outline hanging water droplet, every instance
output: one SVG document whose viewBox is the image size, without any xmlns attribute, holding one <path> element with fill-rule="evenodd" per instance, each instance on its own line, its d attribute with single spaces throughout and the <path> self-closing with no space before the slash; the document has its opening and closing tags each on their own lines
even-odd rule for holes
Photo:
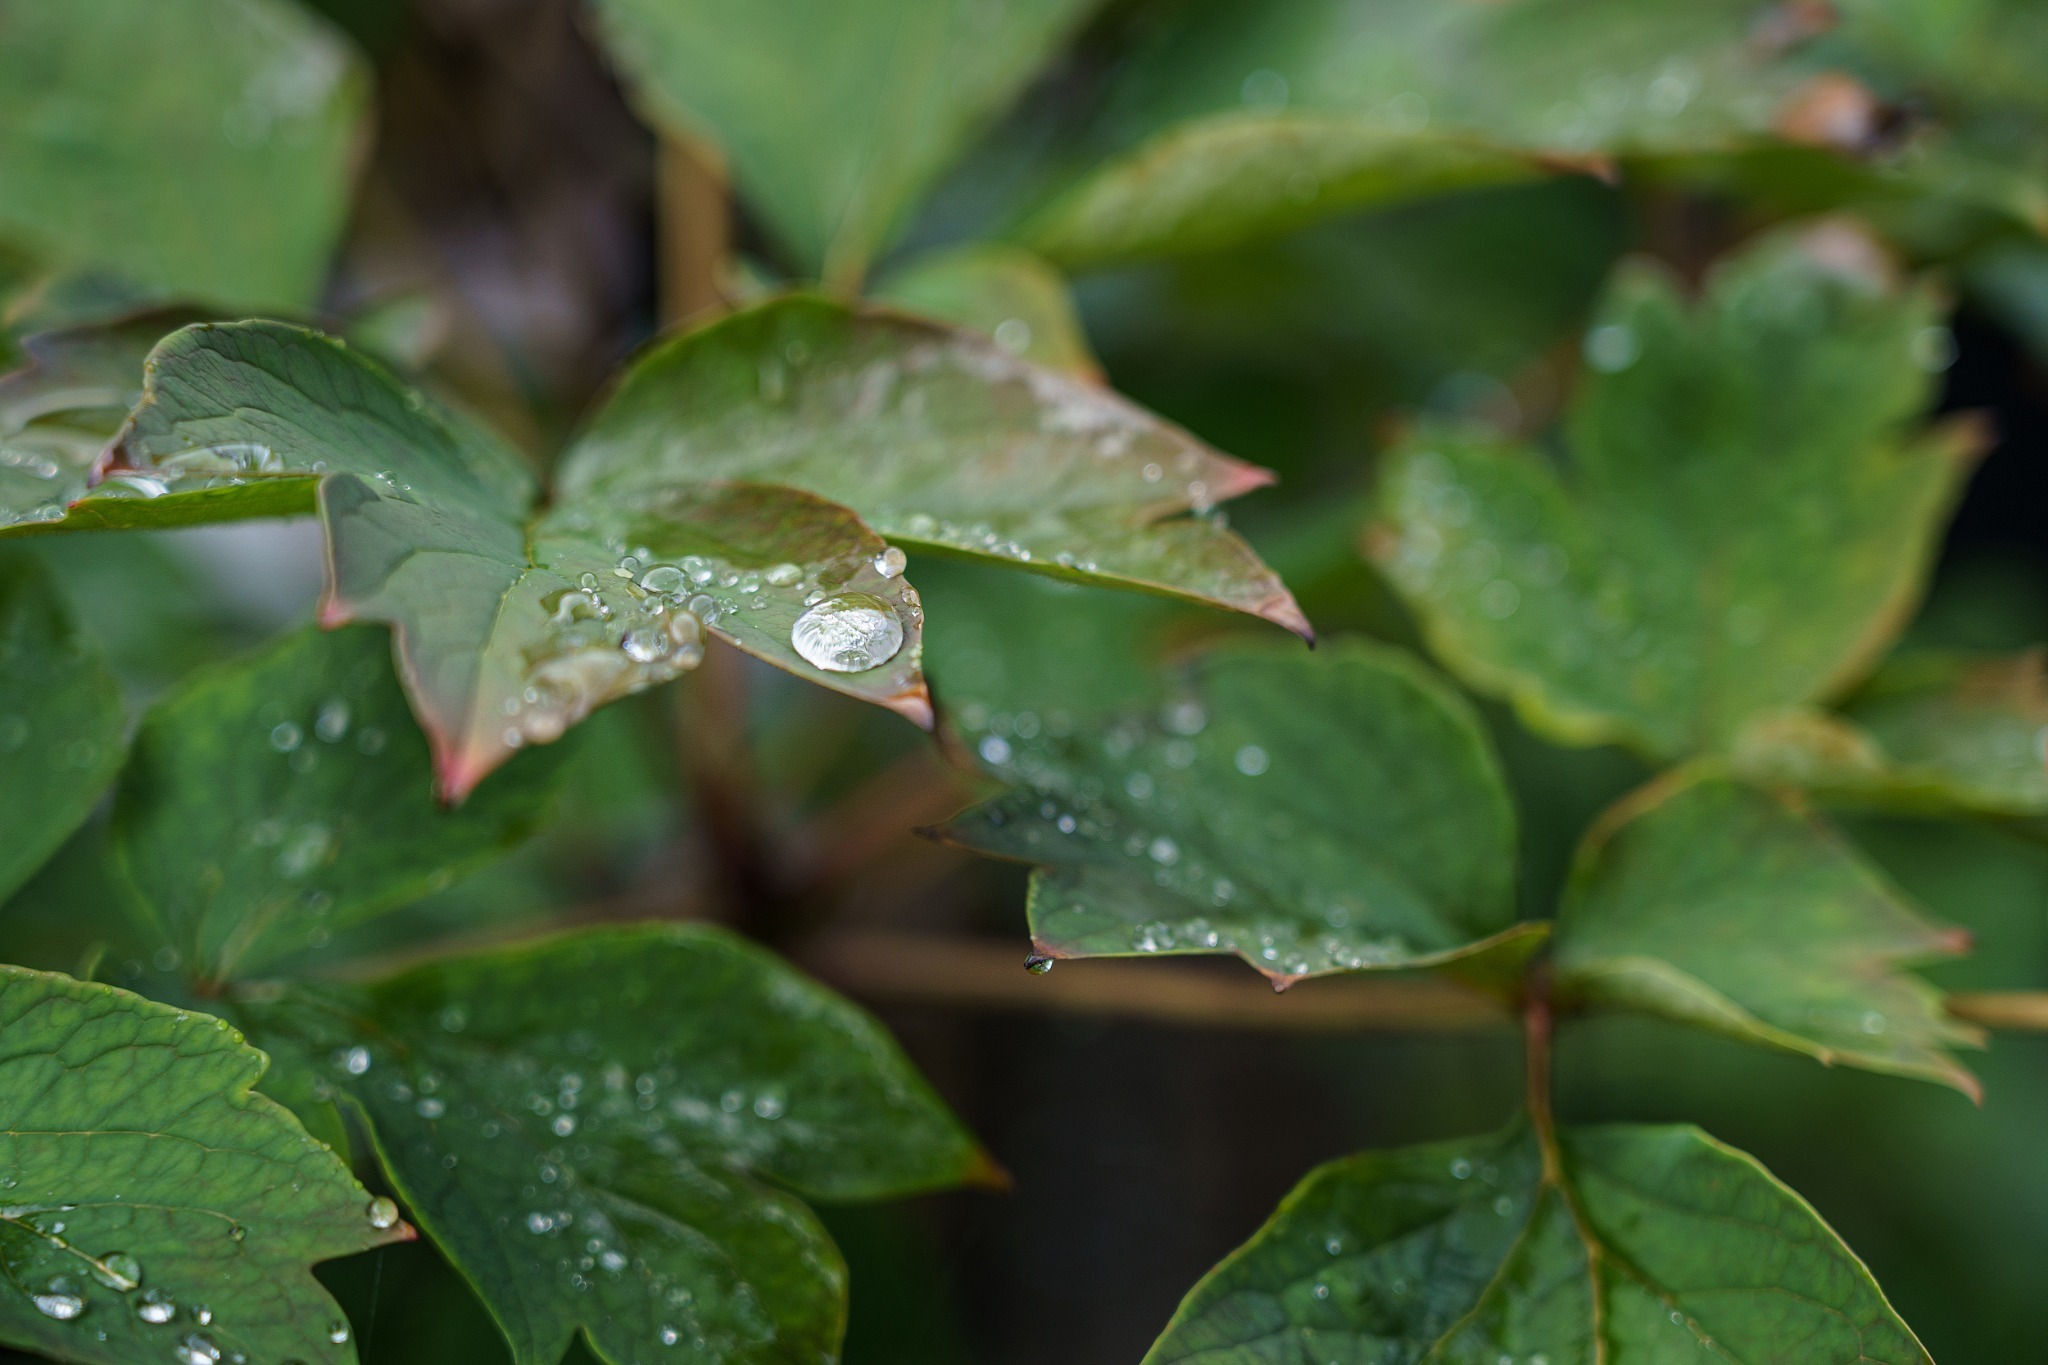
<svg viewBox="0 0 2048 1365">
<path fill-rule="evenodd" d="M 120 1292 L 127 1292 L 135 1289 L 142 1283 L 142 1270 L 138 1259 L 124 1252 L 115 1251 L 107 1254 L 89 1266 L 93 1277 L 105 1286 Z"/>
<path fill-rule="evenodd" d="M 894 578 L 900 576 L 907 568 L 907 557 L 904 551 L 894 546 L 889 546 L 874 557 L 873 566 L 877 573 L 886 578 Z"/>
<path fill-rule="evenodd" d="M 1027 956 L 1024 962 L 1025 969 L 1033 974 L 1044 975 L 1052 969 L 1054 959 L 1049 956 L 1038 954 L 1032 954 Z"/>
<path fill-rule="evenodd" d="M 797 653 L 814 667 L 831 672 L 862 672 L 887 662 L 900 650 L 904 637 L 902 625 L 890 604 L 880 598 L 861 593 L 845 593 L 825 599 L 803 613 L 793 625 L 790 639 Z"/>
<path fill-rule="evenodd" d="M 398 1222 L 399 1212 L 397 1205 L 389 1197 L 377 1196 L 370 1201 L 366 1210 L 367 1217 L 372 1227 L 380 1229 L 390 1228 Z"/>
</svg>

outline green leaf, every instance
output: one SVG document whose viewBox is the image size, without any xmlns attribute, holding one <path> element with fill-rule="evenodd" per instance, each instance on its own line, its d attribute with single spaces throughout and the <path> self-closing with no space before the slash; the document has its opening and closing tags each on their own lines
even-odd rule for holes
<svg viewBox="0 0 2048 1365">
<path fill-rule="evenodd" d="M 1344 1158 L 1317 1169 L 1289 1194 L 1263 1228 L 1194 1287 L 1144 1361 L 1148 1365 L 1399 1360 L 1464 1365 L 1593 1365 L 1597 1362 L 1741 1361 L 1756 1365 L 1931 1365 L 1930 1358 L 1861 1262 L 1808 1204 L 1751 1158 L 1688 1126 L 1607 1126 L 1563 1130 L 1551 1171 L 1526 1123 L 1501 1134 Z"/>
<path fill-rule="evenodd" d="M 1976 1098 L 1980 1087 L 1946 1049 L 1982 1043 L 1979 1032 L 1946 1016 L 1940 992 L 1902 967 L 1966 951 L 1968 934 L 1931 924 L 1881 873 L 1818 821 L 1768 795 L 1710 775 L 1682 770 L 1639 791 L 1609 812 L 1582 850 L 1557 920 L 1555 965 L 1561 994 L 1590 1003 L 1655 1013 L 1757 1044 L 1782 1047 L 1817 1059 L 1948 1084 Z"/>
<path fill-rule="evenodd" d="M 980 338 L 889 314 L 859 312 L 820 298 L 797 296 L 752 308 L 659 346 L 636 363 L 563 463 L 561 488 L 572 500 L 652 482 L 681 479 L 752 479 L 792 484 L 849 506 L 892 542 L 1008 563 L 1035 572 L 1189 598 L 1259 615 L 1306 635 L 1310 629 L 1286 589 L 1245 542 L 1200 512 L 1270 481 L 1270 474 L 1212 451 L 1186 433 L 1097 386 L 1027 364 Z"/>
<path fill-rule="evenodd" d="M 1423 427 L 1391 458 L 1369 547 L 1418 615 L 1433 649 L 1469 683 L 1511 698 L 1532 729 L 1574 744 L 1620 739 L 1664 759 L 1725 745 L 1751 716 L 1826 697 L 1853 682 L 1895 637 L 1916 598 L 1948 507 L 1978 448 L 1968 423 L 1919 433 L 1913 425 L 1930 400 L 1932 350 L 1944 341 L 1929 292 L 1893 289 L 1861 265 L 1870 244 L 1833 226 L 1766 242 L 1718 268 L 1696 308 L 1683 303 L 1675 281 L 1641 262 L 1620 270 L 1585 341 L 1589 365 L 1562 430 L 1566 461 L 1475 428 Z"/>
<path fill-rule="evenodd" d="M 97 653 L 63 607 L 55 585 L 34 561 L 17 552 L 0 556 L 0 772 L 7 774 L 0 796 L 0 902 L 20 886 L 88 815 L 121 764 L 125 717 L 118 689 Z"/>
<path fill-rule="evenodd" d="M 336 1365 L 357 1360 L 347 1325 L 310 1265 L 413 1236 L 388 1200 L 373 1200 L 337 1157 L 274 1102 L 251 1091 L 266 1061 L 221 1020 L 174 1009 L 113 988 L 0 965 L 0 1167 L 7 1191 L 0 1217 L 0 1341 L 59 1358 L 122 1365 L 141 1359 L 299 1361 Z"/>
<path fill-rule="evenodd" d="M 194 320 L 189 310 L 173 309 L 130 315 L 108 323 L 86 325 L 33 335 L 24 341 L 24 364 L 0 378 L 0 534 L 102 528 L 133 514 L 116 502 L 135 491 L 118 480 L 100 490 L 103 501 L 84 508 L 71 506 L 86 496 L 98 459 L 142 394 L 144 361 L 160 337 Z"/>
<path fill-rule="evenodd" d="M 1032 253 L 999 244 L 979 244 L 920 258 L 886 278 L 875 292 L 876 299 L 927 317 L 975 329 L 992 336 L 1003 349 L 1031 363 L 1091 380 L 1101 375 L 1062 275 Z"/>
<path fill-rule="evenodd" d="M 117 447 L 124 468 L 165 483 L 158 507 L 189 497 L 241 498 L 280 488 L 318 497 L 328 536 L 330 574 L 322 622 L 381 621 L 394 626 L 403 682 L 433 749 L 443 798 L 458 800 L 525 743 L 550 742 L 603 702 L 669 679 L 700 660 L 704 630 L 810 680 L 929 720 L 918 663 L 920 615 L 914 591 L 882 554 L 888 547 L 851 512 L 794 489 L 697 481 L 651 481 L 564 498 L 529 524 L 533 480 L 510 449 L 339 342 L 282 323 L 190 328 L 161 344 L 153 358 L 148 390 Z M 799 652 L 791 633 L 820 593 L 853 606 L 879 639 L 868 668 L 820 667 Z M 639 581 L 654 560 L 668 564 L 672 585 L 650 592 Z"/>
<path fill-rule="evenodd" d="M 522 759 L 457 812 L 438 807 L 428 751 L 394 675 L 386 631 L 356 626 L 327 634 L 307 627 L 253 658 L 207 671 L 149 711 L 121 780 L 115 815 L 115 852 L 163 934 L 200 981 L 246 977 L 301 949 L 325 943 L 331 934 L 446 886 L 524 839 L 542 821 L 554 797 L 555 754 Z"/>
<path fill-rule="evenodd" d="M 2008 657 L 1916 652 L 1889 663 L 1834 716 L 1808 709 L 1757 718 L 1738 738 L 1731 761 L 1751 780 L 1800 786 L 1827 800 L 1936 814 L 1961 812 L 2011 816 L 2048 815 L 2048 757 L 2042 750 L 2048 723 L 2048 680 L 2044 680 L 2042 650 L 2032 650 Z"/>
<path fill-rule="evenodd" d="M 1157 709 L 1059 735 L 984 732 L 980 757 L 1012 790 L 948 823 L 944 837 L 978 851 L 1035 864 L 1028 915 L 1038 951 L 1056 957 L 1233 952 L 1280 984 L 1339 970 L 1431 966 L 1490 952 L 1518 959 L 1541 943 L 1542 925 L 1513 925 L 1514 818 L 1497 761 L 1470 706 L 1409 656 L 1386 647 L 1346 640 L 1315 653 L 1257 646 L 1221 649 L 1195 665 L 1184 688 Z"/>
<path fill-rule="evenodd" d="M 0 227 L 66 270 L 110 272 L 163 296 L 184 296 L 240 306 L 303 309 L 314 304 L 348 208 L 350 172 L 362 132 L 368 82 L 347 42 L 300 6 L 279 0 L 99 0 L 82 5 L 0 0 Z"/>
<path fill-rule="evenodd" d="M 1024 224 L 1019 238 L 1063 266 L 1077 267 L 1209 249 L 1291 230 L 1332 214 L 1572 169 L 1593 169 L 1613 155 L 1722 150 L 1770 136 L 1806 76 L 1790 67 L 1749 0 L 1711 0 L 1686 6 L 1643 6 L 1624 0 L 1543 0 L 1444 5 L 1420 0 L 1312 0 L 1277 7 L 1204 0 L 1159 26 L 1120 71 L 1100 127 L 1116 152 Z"/>
<path fill-rule="evenodd" d="M 262 1035 L 316 1067 L 369 1118 L 383 1165 L 420 1224 L 481 1294 L 522 1365 L 555 1365 L 579 1329 L 604 1361 L 815 1361 L 835 1356 L 844 1321 L 844 1271 L 835 1248 L 797 1195 L 838 1200 L 883 1198 L 991 1176 L 985 1159 L 874 1021 L 761 951 L 715 929 L 670 925 L 592 930 L 487 954 L 438 961 L 355 993 L 296 999 L 255 1011 Z"/>
<path fill-rule="evenodd" d="M 728 155 L 740 190 L 803 269 L 851 290 L 919 197 L 1013 97 L 1092 6 L 1094 0 L 1021 0 L 992 7 L 972 0 L 805 0 L 766 7 L 743 0 L 598 0 L 603 37 L 650 120 L 667 130 L 710 139 Z"/>
</svg>

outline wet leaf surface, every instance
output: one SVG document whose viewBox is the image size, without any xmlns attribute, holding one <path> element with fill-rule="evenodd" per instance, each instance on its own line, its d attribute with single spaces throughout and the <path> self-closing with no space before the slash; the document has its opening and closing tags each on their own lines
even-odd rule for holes
<svg viewBox="0 0 2048 1365">
<path fill-rule="evenodd" d="M 725 152 L 738 188 L 804 270 L 832 281 L 857 283 L 863 268 L 893 236 L 915 201 L 1019 91 L 1091 7 L 1091 0 L 1028 0 L 992 7 L 969 0 L 807 0 L 766 7 L 739 0 L 601 0 L 597 8 L 606 45 L 653 123 L 692 136 L 707 136 Z"/>
<path fill-rule="evenodd" d="M 1344 1158 L 1319 1168 L 1291 1192 L 1265 1226 L 1194 1288 L 1146 1359 L 1146 1365 L 1252 1365 L 1272 1361 L 1430 1360 L 1465 1365 L 1593 1365 L 1601 1361 L 1672 1362 L 1721 1359 L 1768 1365 L 1930 1365 L 1930 1358 L 1857 1257 L 1803 1200 L 1751 1158 L 1690 1127 L 1608 1126 L 1561 1131 L 1559 1170 L 1547 1176 L 1535 1137 L 1520 1123 L 1501 1134 Z"/>
<path fill-rule="evenodd" d="M 553 1365 L 579 1328 L 607 1362 L 810 1362 L 835 1354 L 844 1324 L 845 1270 L 827 1235 L 797 1196 L 862 1201 L 991 1177 L 991 1167 L 875 1022 L 761 951 L 712 928 L 652 926 L 586 931 L 511 949 L 430 963 L 356 993 L 338 989 L 251 1010 L 254 1028 L 294 1065 L 314 1069 L 370 1120 L 380 1158 L 413 1215 L 482 1295 L 522 1365 Z"/>
<path fill-rule="evenodd" d="M 1872 865 L 1828 828 L 1771 796 L 1713 776 L 1680 772 L 1644 789 L 1614 809 L 1583 850 L 1557 921 L 1555 961 L 1560 991 L 1589 1003 L 1659 1014 L 1747 1041 L 1797 1051 L 1821 1060 L 1940 1082 L 1977 1097 L 1980 1087 L 1947 1049 L 1982 1042 L 1979 1032 L 1946 1016 L 1940 992 L 1903 968 L 1965 951 L 1968 935 L 1932 924 Z"/>
<path fill-rule="evenodd" d="M 106 0 L 80 5 L 6 0 L 0 10 L 0 173 L 0 234 L 17 238 L 67 271 L 112 273 L 158 295 L 197 298 L 234 306 L 303 309 L 314 303 L 343 225 L 368 85 L 356 55 L 339 33 L 301 6 L 270 0 Z"/>
<path fill-rule="evenodd" d="M 1035 864 L 1028 914 L 1038 951 L 1055 956 L 1113 956 L 1233 952 L 1278 981 L 1351 969 L 1426 966 L 1487 953 L 1519 959 L 1541 943 L 1542 926 L 1513 924 L 1514 820 L 1496 758 L 1468 704 L 1411 657 L 1386 647 L 1344 640 L 1310 655 L 1287 647 L 1232 646 L 1202 659 L 1157 709 L 1083 721 L 1069 734 L 1049 734 L 1037 716 L 972 735 L 984 764 L 1012 790 L 948 822 L 943 836 L 972 849 Z"/>
<path fill-rule="evenodd" d="M 540 825 L 553 801 L 555 772 L 567 751 L 547 751 L 519 760 L 453 812 L 436 802 L 429 751 L 394 675 L 387 633 L 368 626 L 325 633 L 308 627 L 250 658 L 201 672 L 146 715 L 119 785 L 113 842 L 120 866 L 140 892 L 152 921 L 197 979 L 214 981 L 256 974 L 296 952 L 324 945 L 333 934 L 448 885 L 514 846 Z"/>
<path fill-rule="evenodd" d="M 991 336 L 1001 348 L 1029 362 L 1091 380 L 1101 376 L 1063 277 L 1042 259 L 1026 251 L 998 244 L 982 244 L 920 257 L 882 282 L 874 297 L 881 301 L 922 316 L 967 327 Z"/>
<path fill-rule="evenodd" d="M 1634 263 L 1618 272 L 1585 340 L 1588 367 L 1562 430 L 1566 460 L 1475 427 L 1426 426 L 1407 438 L 1387 469 L 1369 547 L 1417 614 L 1434 651 L 1469 683 L 1510 698 L 1534 730 L 1575 744 L 1621 739 L 1664 759 L 1725 745 L 1751 716 L 1826 697 L 1855 681 L 1897 634 L 1914 602 L 1953 495 L 1980 445 L 1969 425 L 1916 430 L 1945 339 L 1928 293 L 1888 288 L 1865 240 L 1832 226 L 1803 237 L 1772 239 L 1723 265 L 1693 308 L 1661 271 Z"/>
<path fill-rule="evenodd" d="M 215 1361 L 233 1356 L 346 1365 L 358 1359 L 348 1325 L 310 1265 L 412 1236 L 388 1200 L 374 1201 L 331 1150 L 313 1139 L 284 1108 L 250 1091 L 266 1062 L 222 1021 L 160 1005 L 112 987 L 0 966 L 0 1309 L 0 1340 L 59 1359 L 123 1365 L 138 1360 Z"/>
<path fill-rule="evenodd" d="M 121 765 L 125 716 L 116 682 L 64 606 L 44 568 L 17 551 L 0 554 L 0 769 L 8 779 L 0 785 L 0 902 L 20 886 L 88 815 Z"/>
</svg>

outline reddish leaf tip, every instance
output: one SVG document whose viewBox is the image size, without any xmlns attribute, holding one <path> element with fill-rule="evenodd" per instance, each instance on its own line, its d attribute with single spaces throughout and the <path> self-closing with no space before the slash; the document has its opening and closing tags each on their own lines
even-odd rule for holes
<svg viewBox="0 0 2048 1365">
<path fill-rule="evenodd" d="M 902 716 L 927 732 L 933 731 L 935 727 L 935 714 L 928 689 L 921 680 L 914 688 L 881 701 L 882 705 Z"/>
</svg>

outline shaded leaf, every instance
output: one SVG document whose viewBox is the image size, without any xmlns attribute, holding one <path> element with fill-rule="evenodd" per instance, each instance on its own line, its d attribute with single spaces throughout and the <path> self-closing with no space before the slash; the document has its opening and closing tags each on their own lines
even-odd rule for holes
<svg viewBox="0 0 2048 1365">
<path fill-rule="evenodd" d="M 1266 483 L 1271 475 L 1216 453 L 1188 434 L 1097 386 L 1027 364 L 981 338 L 888 314 L 858 312 L 820 298 L 797 296 L 760 305 L 660 345 L 635 364 L 564 462 L 560 482 L 569 499 L 669 480 L 748 479 L 792 484 L 851 507 L 888 539 L 1085 581 L 1166 593 L 1261 615 L 1306 635 L 1309 629 L 1285 588 L 1243 540 L 1197 513 Z"/>
<path fill-rule="evenodd" d="M 110 272 L 160 294 L 240 305 L 300 309 L 314 303 L 348 208 L 350 171 L 366 102 L 367 80 L 346 40 L 302 7 L 279 0 L 100 0 L 82 5 L 0 0 L 0 233 L 17 236 L 63 269 Z"/>
<path fill-rule="evenodd" d="M 1800 785 L 1825 799 L 1934 813 L 1961 811 L 2016 816 L 2048 814 L 2048 681 L 2044 681 L 2041 650 L 2010 656 L 1975 656 L 1929 653 L 1911 654 L 1888 664 L 1835 715 L 1805 710 L 1758 718 L 1738 737 L 1732 760 L 1752 780 Z"/>
<path fill-rule="evenodd" d="M 303 629 L 253 658 L 208 670 L 146 715 L 121 781 L 115 816 L 115 852 L 162 933 L 199 980 L 216 981 L 256 973 L 296 951 L 325 943 L 331 934 L 445 886 L 521 841 L 540 823 L 552 801 L 555 754 L 523 760 L 457 812 L 438 807 L 428 751 L 393 674 L 386 632 L 359 626 L 331 633 Z"/>
<path fill-rule="evenodd" d="M 1720 778 L 1682 771 L 1647 787 L 1612 810 L 1584 846 L 1558 916 L 1555 964 L 1561 993 L 1589 1003 L 1657 1013 L 1753 1043 L 1781 1047 L 1822 1060 L 1944 1083 L 1976 1097 L 1978 1084 L 1946 1049 L 1981 1043 L 1979 1032 L 1946 1016 L 1939 991 L 1901 968 L 1967 950 L 1968 935 L 1932 924 L 1871 865 L 1824 826 L 1773 797 Z"/>
<path fill-rule="evenodd" d="M 1513 924 L 1514 819 L 1495 756 L 1468 704 L 1408 656 L 1385 647 L 1348 640 L 1309 655 L 1265 646 L 1222 649 L 1195 664 L 1184 688 L 1155 711 L 1085 724 L 1071 735 L 983 732 L 980 757 L 1013 790 L 950 821 L 944 837 L 979 851 L 1035 864 L 1029 910 L 1034 943 L 1053 957 L 1233 952 L 1279 983 L 1345 969 L 1427 966 L 1492 952 L 1517 959 L 1541 943 L 1542 926 Z"/>
<path fill-rule="evenodd" d="M 550 742 L 599 704 L 670 678 L 700 660 L 704 630 L 816 682 L 928 718 L 918 660 L 919 613 L 913 590 L 874 562 L 886 546 L 850 512 L 793 489 L 655 480 L 565 499 L 529 524 L 532 478 L 510 449 L 339 342 L 285 324 L 249 323 L 186 330 L 157 348 L 146 394 L 117 447 L 123 467 L 166 484 L 158 507 L 189 497 L 252 498 L 271 488 L 317 498 L 328 532 L 329 580 L 323 623 L 369 620 L 391 623 L 404 684 L 433 748 L 443 796 L 455 801 L 526 742 Z M 813 593 L 860 594 L 898 644 L 867 669 L 818 668 L 798 653 L 790 633 Z M 643 590 L 639 580 L 658 558 L 675 581 L 660 591 Z"/>
<path fill-rule="evenodd" d="M 808 0 L 765 7 L 742 0 L 598 0 L 603 36 L 652 122 L 677 132 L 708 138 L 727 154 L 740 190 L 803 268 L 841 286 L 856 286 L 866 265 L 892 237 L 915 201 L 1022 87 L 1092 5 L 1092 0 L 1024 0 L 992 7 L 969 0 Z"/>
<path fill-rule="evenodd" d="M 0 1172 L 6 1172 L 6 1203 L 0 1225 L 0 1340 L 60 1358 L 122 1365 L 140 1359 L 227 1359 L 237 1352 L 265 1361 L 354 1362 L 356 1351 L 336 1305 L 310 1272 L 311 1264 L 413 1236 L 387 1201 L 375 1201 L 328 1148 L 310 1137 L 285 1109 L 251 1090 L 266 1060 L 220 1020 L 186 1013 L 110 987 L 0 966 Z"/>
<path fill-rule="evenodd" d="M 116 683 L 63 605 L 45 571 L 28 557 L 12 552 L 0 557 L 0 771 L 7 775 L 0 792 L 0 902 L 21 885 L 87 816 L 121 765 L 125 717 Z"/>
<path fill-rule="evenodd" d="M 873 1020 L 760 951 L 714 929 L 670 925 L 596 930 L 421 967 L 362 991 L 296 999 L 255 1011 L 263 1037 L 320 1072 L 368 1116 L 385 1169 L 421 1224 L 482 1295 L 522 1365 L 555 1365 L 579 1328 L 606 1361 L 813 1361 L 834 1356 L 844 1323 L 844 1271 L 835 1248 L 796 1194 L 838 1200 L 881 1198 L 989 1176 L 986 1160 Z"/>
<path fill-rule="evenodd" d="M 1685 6 L 1641 6 L 1622 0 L 1515 0 L 1511 3 L 1443 5 L 1409 0 L 1318 0 L 1260 7 L 1206 0 L 1158 27 L 1121 71 L 1100 126 L 1116 152 L 1024 225 L 1021 239 L 1063 265 L 1077 266 L 1212 248 L 1293 229 L 1331 214 L 1573 168 L 1595 168 L 1612 155 L 1736 149 L 1784 130 L 1810 76 L 1784 59 L 1785 46 L 1806 37 L 1794 16 L 1774 33 L 1749 0 L 1716 0 Z"/>
<path fill-rule="evenodd" d="M 1930 339 L 1941 341 L 1931 295 L 1893 289 L 1863 268 L 1864 240 L 1827 226 L 1803 236 L 1769 240 L 1716 270 L 1698 307 L 1687 307 L 1672 280 L 1644 263 L 1623 267 L 1585 340 L 1589 365 L 1564 426 L 1567 463 L 1471 427 L 1426 427 L 1409 435 L 1387 469 L 1369 547 L 1418 615 L 1433 649 L 1470 683 L 1508 696 L 1534 730 L 1575 744 L 1621 739 L 1666 759 L 1725 744 L 1750 716 L 1827 696 L 1853 682 L 1895 636 L 1912 607 L 1949 504 L 1979 445 L 1967 423 L 1918 434 L 1912 425 L 1930 400 Z"/>
<path fill-rule="evenodd" d="M 1930 1358 L 1857 1257 L 1802 1199 L 1749 1157 L 1690 1127 L 1610 1126 L 1563 1130 L 1551 1172 L 1526 1123 L 1499 1134 L 1345 1158 L 1317 1169 L 1289 1194 L 1263 1228 L 1194 1287 L 1146 1359 L 1146 1364 L 1261 1365 L 1273 1361 L 1424 1360 L 1486 1365 L 1505 1360 L 1575 1365 L 1604 1361 L 1675 1362 L 1709 1358 L 1775 1365 L 1930 1365 Z"/>
<path fill-rule="evenodd" d="M 1003 349 L 1029 362 L 1095 380 L 1101 376 L 1062 275 L 1032 253 L 999 244 L 979 244 L 920 258 L 886 278 L 875 292 L 876 299 L 927 317 L 975 329 L 992 336 Z"/>
</svg>

